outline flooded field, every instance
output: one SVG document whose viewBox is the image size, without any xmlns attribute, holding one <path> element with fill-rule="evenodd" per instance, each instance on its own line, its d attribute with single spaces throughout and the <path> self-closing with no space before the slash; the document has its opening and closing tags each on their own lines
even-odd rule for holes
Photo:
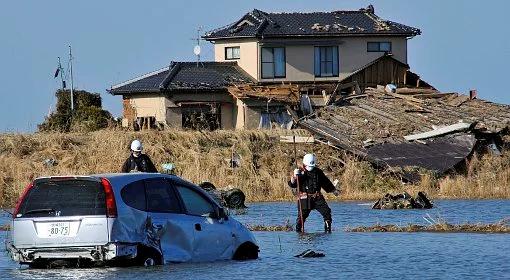
<svg viewBox="0 0 510 280">
<path fill-rule="evenodd" d="M 154 268 L 111 268 L 36 270 L 22 267 L 10 260 L 5 253 L 0 253 L 0 274 L 2 279 L 153 279 L 284 279 L 292 277 L 292 279 L 314 279 L 369 278 L 436 278 L 508 279 L 510 275 L 510 234 L 424 233 L 350 233 L 343 231 L 346 226 L 372 225 L 376 223 L 405 225 L 410 223 L 417 224 L 427 224 L 423 217 L 428 214 L 434 218 L 440 218 L 452 223 L 491 223 L 510 217 L 510 200 L 480 200 L 435 201 L 435 208 L 428 210 L 371 210 L 370 205 L 353 202 L 330 203 L 333 213 L 333 233 L 324 235 L 321 217 L 317 212 L 312 212 L 305 226 L 307 233 L 300 236 L 294 232 L 254 232 L 261 249 L 259 260 L 242 262 L 230 261 L 207 263 L 183 264 L 170 264 Z M 294 223 L 296 212 L 294 203 L 252 203 L 245 214 L 235 216 L 243 223 L 256 224 L 279 225 L 284 224 L 287 219 Z M 324 252 L 326 256 L 322 258 L 297 258 L 293 256 L 307 249 Z M 2 213 L 0 224 L 6 224 L 10 217 Z M 0 232 L 4 240 L 7 232 Z"/>
</svg>

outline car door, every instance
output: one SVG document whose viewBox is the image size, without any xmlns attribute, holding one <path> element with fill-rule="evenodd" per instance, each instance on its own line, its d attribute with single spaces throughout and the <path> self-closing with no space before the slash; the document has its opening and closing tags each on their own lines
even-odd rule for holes
<svg viewBox="0 0 510 280">
<path fill-rule="evenodd" d="M 229 221 L 223 219 L 213 218 L 210 216 L 215 216 L 211 213 L 216 213 L 218 206 L 213 202 L 207 196 L 196 190 L 192 186 L 176 183 L 175 186 L 183 202 L 187 215 L 192 221 L 192 226 L 194 230 L 193 253 L 193 259 L 196 261 L 207 261 L 231 259 L 234 251 L 232 229 Z"/>
<path fill-rule="evenodd" d="M 145 180 L 145 189 L 147 204 L 147 212 L 155 232 L 159 238 L 161 249 L 165 262 L 180 262 L 191 261 L 193 257 L 194 228 L 193 226 L 194 220 L 184 213 L 184 209 L 175 190 L 165 178 L 154 178 Z"/>
</svg>

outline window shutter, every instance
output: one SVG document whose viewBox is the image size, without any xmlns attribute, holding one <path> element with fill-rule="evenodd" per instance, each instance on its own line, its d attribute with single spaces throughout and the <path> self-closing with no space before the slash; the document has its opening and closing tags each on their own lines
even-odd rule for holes
<svg viewBox="0 0 510 280">
<path fill-rule="evenodd" d="M 333 66 L 332 73 L 333 71 L 333 76 L 338 76 L 339 74 L 339 62 L 338 47 L 333 47 L 333 51 L 332 49 L 333 55 Z"/>
<path fill-rule="evenodd" d="M 321 72 L 320 70 L 321 68 L 320 48 L 321 47 L 315 47 L 314 63 L 315 75 L 316 77 L 320 76 Z"/>
<path fill-rule="evenodd" d="M 284 77 L 286 76 L 285 69 L 285 49 L 283 48 L 274 48 L 274 76 L 277 77 Z"/>
</svg>

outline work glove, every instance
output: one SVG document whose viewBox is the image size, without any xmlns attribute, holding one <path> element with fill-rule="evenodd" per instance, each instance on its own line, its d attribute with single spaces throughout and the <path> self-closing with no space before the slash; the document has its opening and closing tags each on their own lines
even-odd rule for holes
<svg viewBox="0 0 510 280">
<path fill-rule="evenodd" d="M 333 193 L 337 198 L 340 194 L 340 191 L 337 189 L 336 188 L 333 192 Z"/>
<path fill-rule="evenodd" d="M 302 171 L 300 169 L 296 168 L 296 170 L 295 168 L 293 174 L 291 178 L 291 183 L 294 184 L 296 182 L 297 176 L 302 174 Z"/>
</svg>

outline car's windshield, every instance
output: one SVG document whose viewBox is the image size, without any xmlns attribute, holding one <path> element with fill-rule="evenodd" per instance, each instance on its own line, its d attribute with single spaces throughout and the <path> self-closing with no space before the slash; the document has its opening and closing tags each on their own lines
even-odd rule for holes
<svg viewBox="0 0 510 280">
<path fill-rule="evenodd" d="M 68 180 L 49 180 L 36 182 L 20 205 L 20 210 L 17 217 L 41 217 L 64 216 L 106 215 L 105 196 L 104 189 L 100 182 L 76 179 L 70 179 Z"/>
</svg>

